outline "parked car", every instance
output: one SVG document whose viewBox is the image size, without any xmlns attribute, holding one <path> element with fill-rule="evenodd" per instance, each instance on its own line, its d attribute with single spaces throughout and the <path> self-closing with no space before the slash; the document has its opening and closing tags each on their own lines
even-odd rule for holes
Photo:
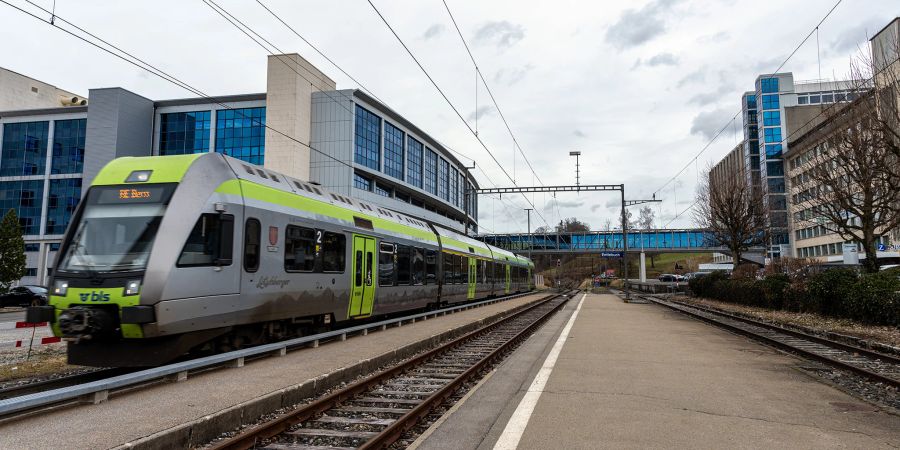
<svg viewBox="0 0 900 450">
<path fill-rule="evenodd" d="M 677 280 L 677 276 L 673 274 L 663 274 L 659 275 L 658 280 L 661 282 L 676 282 Z"/>
<path fill-rule="evenodd" d="M 0 307 L 17 306 L 38 306 L 47 304 L 47 288 L 42 286 L 28 285 L 22 285 L 11 288 L 7 293 L 0 295 Z"/>
</svg>

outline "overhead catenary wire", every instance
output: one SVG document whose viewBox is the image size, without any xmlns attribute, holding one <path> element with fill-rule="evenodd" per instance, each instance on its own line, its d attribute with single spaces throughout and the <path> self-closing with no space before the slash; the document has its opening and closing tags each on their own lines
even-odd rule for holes
<svg viewBox="0 0 900 450">
<path fill-rule="evenodd" d="M 518 186 L 513 178 L 479 136 L 475 132 L 467 120 L 466 120 L 429 73 L 380 11 L 371 0 L 367 0 L 369 4 L 391 33 L 397 40 L 445 101 L 451 108 L 460 120 L 488 154 L 505 176 L 516 186 Z M 549 224 L 540 212 L 535 207 L 535 211 L 544 223 L 549 227 Z M 534 206 L 523 192 L 522 196 L 534 209 Z"/>
</svg>

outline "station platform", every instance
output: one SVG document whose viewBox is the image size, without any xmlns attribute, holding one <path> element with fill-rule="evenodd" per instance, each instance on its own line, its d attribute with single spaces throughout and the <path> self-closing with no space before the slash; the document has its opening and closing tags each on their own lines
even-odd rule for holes
<svg viewBox="0 0 900 450">
<path fill-rule="evenodd" d="M 479 448 L 490 449 L 705 448 L 897 448 L 900 444 L 900 416 L 855 398 L 798 370 L 804 361 L 653 304 L 626 304 L 616 296 L 588 294 L 572 299 L 563 312 L 552 319 L 439 422 L 433 426 L 413 446 L 419 449 Z"/>
</svg>

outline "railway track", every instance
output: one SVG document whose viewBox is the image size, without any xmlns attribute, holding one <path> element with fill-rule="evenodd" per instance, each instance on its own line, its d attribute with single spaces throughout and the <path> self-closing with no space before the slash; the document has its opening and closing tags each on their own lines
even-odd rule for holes
<svg viewBox="0 0 900 450">
<path fill-rule="evenodd" d="M 887 387 L 900 390 L 900 358 L 802 332 L 707 308 L 668 301 L 650 296 L 641 296 L 647 300 L 736 333 L 744 335 L 767 344 L 840 369 L 851 372 Z"/>
<path fill-rule="evenodd" d="M 552 295 L 533 305 L 502 320 L 476 330 L 409 360 L 332 393 L 314 402 L 284 414 L 213 445 L 215 450 L 230 449 L 265 448 L 270 450 L 317 449 L 384 448 L 395 442 L 429 415 L 432 411 L 454 395 L 462 386 L 479 378 L 482 373 L 506 354 L 515 345 L 525 339 L 568 300 L 570 293 Z"/>
</svg>

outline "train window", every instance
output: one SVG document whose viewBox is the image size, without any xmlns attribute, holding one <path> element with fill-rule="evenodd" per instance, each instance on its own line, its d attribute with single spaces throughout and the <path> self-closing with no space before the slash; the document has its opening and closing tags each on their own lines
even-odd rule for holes
<svg viewBox="0 0 900 450">
<path fill-rule="evenodd" d="M 406 285 L 410 284 L 411 272 L 410 274 L 411 252 L 411 247 L 403 245 L 397 245 L 397 284 L 402 285 Z"/>
<path fill-rule="evenodd" d="M 437 252 L 433 250 L 425 250 L 425 269 L 426 271 L 424 284 L 434 283 L 438 282 L 437 281 Z"/>
<path fill-rule="evenodd" d="M 359 287 L 363 286 L 362 281 L 363 266 L 362 261 L 362 250 L 357 250 L 355 254 L 355 281 L 354 286 Z"/>
<path fill-rule="evenodd" d="M 451 284 L 454 282 L 453 267 L 453 255 L 448 253 L 443 253 L 443 265 L 442 269 L 443 273 L 443 284 Z"/>
<path fill-rule="evenodd" d="M 425 278 L 425 263 L 424 250 L 420 248 L 413 248 L 412 257 L 412 284 L 416 285 L 420 285 L 424 284 Z"/>
<path fill-rule="evenodd" d="M 387 243 L 381 242 L 380 247 L 378 265 L 379 286 L 390 286 L 394 284 L 394 268 L 395 244 Z"/>
<path fill-rule="evenodd" d="M 255 272 L 258 270 L 260 261 L 261 226 L 259 220 L 252 218 L 246 219 L 244 235 L 244 256 L 243 265 L 246 272 Z"/>
<path fill-rule="evenodd" d="M 230 265 L 232 261 L 234 215 L 206 213 L 201 215 L 191 232 L 176 263 L 177 267 L 187 267 L 225 265 Z"/>
<path fill-rule="evenodd" d="M 285 234 L 285 246 L 284 267 L 287 272 L 310 272 L 314 270 L 315 266 L 316 250 L 316 231 L 312 229 L 292 225 L 288 225 Z"/>
<path fill-rule="evenodd" d="M 367 229 L 371 230 L 373 229 L 373 225 L 371 221 L 371 220 L 366 219 L 354 216 L 354 224 L 358 227 Z"/>
<path fill-rule="evenodd" d="M 466 275 L 465 267 L 463 263 L 463 257 L 460 255 L 454 255 L 455 282 L 455 283 L 460 284 L 464 283 Z"/>
<path fill-rule="evenodd" d="M 487 261 L 482 260 L 480 266 L 481 279 L 481 283 L 486 283 L 488 282 L 487 277 L 487 265 L 488 265 Z"/>
<path fill-rule="evenodd" d="M 343 272 L 345 269 L 345 256 L 346 240 L 343 234 L 324 232 L 322 239 L 322 271 L 327 272 Z"/>
</svg>

